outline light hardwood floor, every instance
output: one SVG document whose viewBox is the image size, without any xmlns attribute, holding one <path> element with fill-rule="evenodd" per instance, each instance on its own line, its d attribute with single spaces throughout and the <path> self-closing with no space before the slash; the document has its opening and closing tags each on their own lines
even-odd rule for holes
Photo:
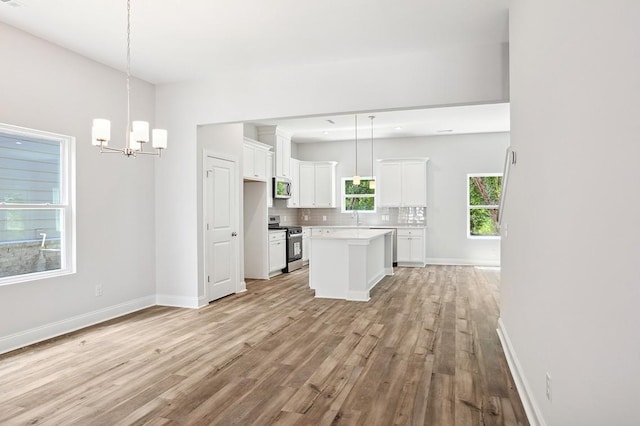
<svg viewBox="0 0 640 426">
<path fill-rule="evenodd" d="M 397 268 L 394 276 L 387 277 L 373 290 L 371 301 L 365 303 L 316 299 L 307 285 L 307 268 L 271 280 L 248 282 L 248 292 L 219 300 L 200 310 L 154 307 L 18 351 L 0 356 L 0 424 L 110 425 L 119 424 L 218 424 L 391 425 L 395 424 L 460 425 L 513 425 L 528 424 L 496 335 L 499 272 L 471 267 L 429 266 L 425 268 Z"/>
</svg>

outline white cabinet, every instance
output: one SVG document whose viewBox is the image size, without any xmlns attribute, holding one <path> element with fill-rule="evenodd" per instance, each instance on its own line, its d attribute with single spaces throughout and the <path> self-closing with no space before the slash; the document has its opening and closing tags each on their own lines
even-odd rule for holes
<svg viewBox="0 0 640 426">
<path fill-rule="evenodd" d="M 299 207 L 310 208 L 336 208 L 336 162 L 300 162 L 299 164 L 299 180 L 300 182 Z"/>
<path fill-rule="evenodd" d="M 276 273 L 286 267 L 286 236 L 285 231 L 269 231 L 269 270 L 270 274 Z"/>
<path fill-rule="evenodd" d="M 423 267 L 426 263 L 426 251 L 425 228 L 397 228 L 397 262 L 399 266 L 418 266 Z"/>
<path fill-rule="evenodd" d="M 273 205 L 273 165 L 274 159 L 273 152 L 269 151 L 267 154 L 267 207 L 272 209 Z"/>
<path fill-rule="evenodd" d="M 287 201 L 287 208 L 296 208 L 300 206 L 300 163 L 297 159 L 291 158 L 290 162 L 291 186 L 291 197 Z"/>
<path fill-rule="evenodd" d="M 265 126 L 257 128 L 260 141 L 274 148 L 275 162 L 274 176 L 291 178 L 290 164 L 291 156 L 291 136 L 281 129 L 276 126 Z"/>
<path fill-rule="evenodd" d="M 271 147 L 265 144 L 252 140 L 248 138 L 244 138 L 243 155 L 243 178 L 251 180 L 264 181 L 268 180 L 267 172 L 268 153 Z"/>
<path fill-rule="evenodd" d="M 310 251 L 311 243 L 310 245 L 311 228 L 307 227 L 302 227 L 302 239 L 303 243 L 302 258 L 303 263 L 306 264 L 308 263 L 310 256 Z"/>
<path fill-rule="evenodd" d="M 391 160 L 378 160 L 377 186 L 378 190 L 377 199 L 378 207 L 415 207 L 427 205 L 427 175 L 426 171 L 428 159 L 395 159 Z"/>
</svg>

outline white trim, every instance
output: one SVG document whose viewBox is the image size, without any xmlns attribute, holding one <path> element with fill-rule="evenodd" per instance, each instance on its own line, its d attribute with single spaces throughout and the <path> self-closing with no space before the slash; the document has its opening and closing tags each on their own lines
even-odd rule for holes
<svg viewBox="0 0 640 426">
<path fill-rule="evenodd" d="M 478 259 L 454 258 L 426 258 L 426 264 L 435 265 L 460 265 L 483 266 L 500 267 L 500 260 Z"/>
<path fill-rule="evenodd" d="M 525 375 L 523 373 L 521 365 L 516 355 L 501 318 L 499 318 L 497 332 L 512 376 L 530 424 L 533 426 L 547 426 L 537 403 L 534 397 Z"/>
<path fill-rule="evenodd" d="M 173 295 L 162 295 L 158 294 L 156 297 L 156 305 L 175 307 L 188 308 L 196 309 L 201 307 L 205 305 L 201 305 L 200 300 L 205 300 L 204 298 L 192 297 Z"/>
<path fill-rule="evenodd" d="M 129 301 L 116 305 L 83 314 L 48 324 L 2 337 L 0 337 L 0 354 L 14 350 L 91 326 L 102 322 L 138 311 L 155 305 L 156 300 L 154 296 L 148 296 Z"/>
</svg>

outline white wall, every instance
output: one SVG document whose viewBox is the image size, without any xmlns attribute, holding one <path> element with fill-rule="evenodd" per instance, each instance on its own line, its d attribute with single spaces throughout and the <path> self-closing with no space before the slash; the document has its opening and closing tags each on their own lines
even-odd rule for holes
<svg viewBox="0 0 640 426">
<path fill-rule="evenodd" d="M 505 149 L 509 144 L 509 133 L 488 133 L 484 134 L 460 135 L 374 140 L 375 159 L 387 158 L 428 157 L 427 257 L 429 263 L 500 265 L 500 242 L 496 239 L 468 239 L 466 233 L 467 173 L 502 173 Z M 355 146 L 353 140 L 327 143 L 297 144 L 298 159 L 312 161 L 330 160 L 338 161 L 337 172 L 338 179 L 336 191 L 340 194 L 341 178 L 352 176 L 354 172 Z M 370 140 L 359 141 L 358 172 L 363 176 L 369 175 L 371 168 Z"/>
<path fill-rule="evenodd" d="M 509 237 L 503 238 L 501 316 L 504 331 L 511 344 L 512 356 L 519 361 L 519 372 L 527 384 L 533 408 L 537 408 L 540 420 L 552 425 L 638 425 L 640 398 L 637 388 L 640 377 L 640 272 L 640 239 L 638 187 L 640 180 L 640 96 L 640 2 L 616 0 L 605 2 L 534 0 L 511 1 L 510 30 L 511 56 L 511 142 L 518 155 L 518 164 L 513 167 L 505 212 Z M 552 401 L 546 400 L 545 373 L 552 376 Z"/>
<path fill-rule="evenodd" d="M 186 301 L 198 296 L 198 280 L 199 234 L 197 216 L 199 194 L 197 190 L 197 126 L 204 124 L 250 121 L 268 118 L 427 106 L 501 102 L 508 101 L 507 46 L 500 44 L 417 52 L 413 54 L 267 69 L 252 68 L 241 72 L 213 75 L 208 81 L 161 85 L 156 90 L 156 115 L 159 125 L 168 129 L 177 152 L 173 155 L 167 155 L 156 165 L 156 208 L 158 293 L 174 295 L 176 300 L 184 296 Z"/>
<path fill-rule="evenodd" d="M 19 346 L 155 303 L 154 202 L 154 158 L 128 159 L 118 155 L 101 155 L 90 143 L 91 120 L 99 117 L 112 119 L 112 144 L 123 146 L 126 122 L 126 95 L 124 74 L 0 23 L 0 94 L 0 122 L 74 136 L 76 140 L 77 190 L 77 274 L 0 287 L 0 353 Z M 132 118 L 147 120 L 154 124 L 154 87 L 135 79 L 132 83 Z M 103 297 L 94 297 L 96 284 L 103 286 Z"/>
</svg>

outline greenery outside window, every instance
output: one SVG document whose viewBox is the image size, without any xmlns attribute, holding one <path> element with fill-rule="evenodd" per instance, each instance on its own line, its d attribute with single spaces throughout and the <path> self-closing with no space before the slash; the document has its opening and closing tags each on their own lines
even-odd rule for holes
<svg viewBox="0 0 640 426">
<path fill-rule="evenodd" d="M 342 178 L 342 212 L 345 213 L 358 211 L 359 212 L 365 212 L 374 213 L 376 208 L 375 197 L 375 188 L 371 189 L 369 186 L 369 182 L 376 179 L 372 177 L 361 177 L 360 185 L 353 185 L 353 178 Z"/>
<path fill-rule="evenodd" d="M 467 177 L 467 192 L 468 196 L 467 221 L 468 225 L 467 232 L 469 237 L 499 237 L 498 220 L 499 203 L 501 191 L 502 179 L 502 174 L 469 174 Z"/>
<path fill-rule="evenodd" d="M 75 272 L 74 172 L 73 156 L 74 138 L 35 130 L 0 124 L 0 249 L 3 253 L 0 262 L 0 285 L 61 275 Z"/>
</svg>

